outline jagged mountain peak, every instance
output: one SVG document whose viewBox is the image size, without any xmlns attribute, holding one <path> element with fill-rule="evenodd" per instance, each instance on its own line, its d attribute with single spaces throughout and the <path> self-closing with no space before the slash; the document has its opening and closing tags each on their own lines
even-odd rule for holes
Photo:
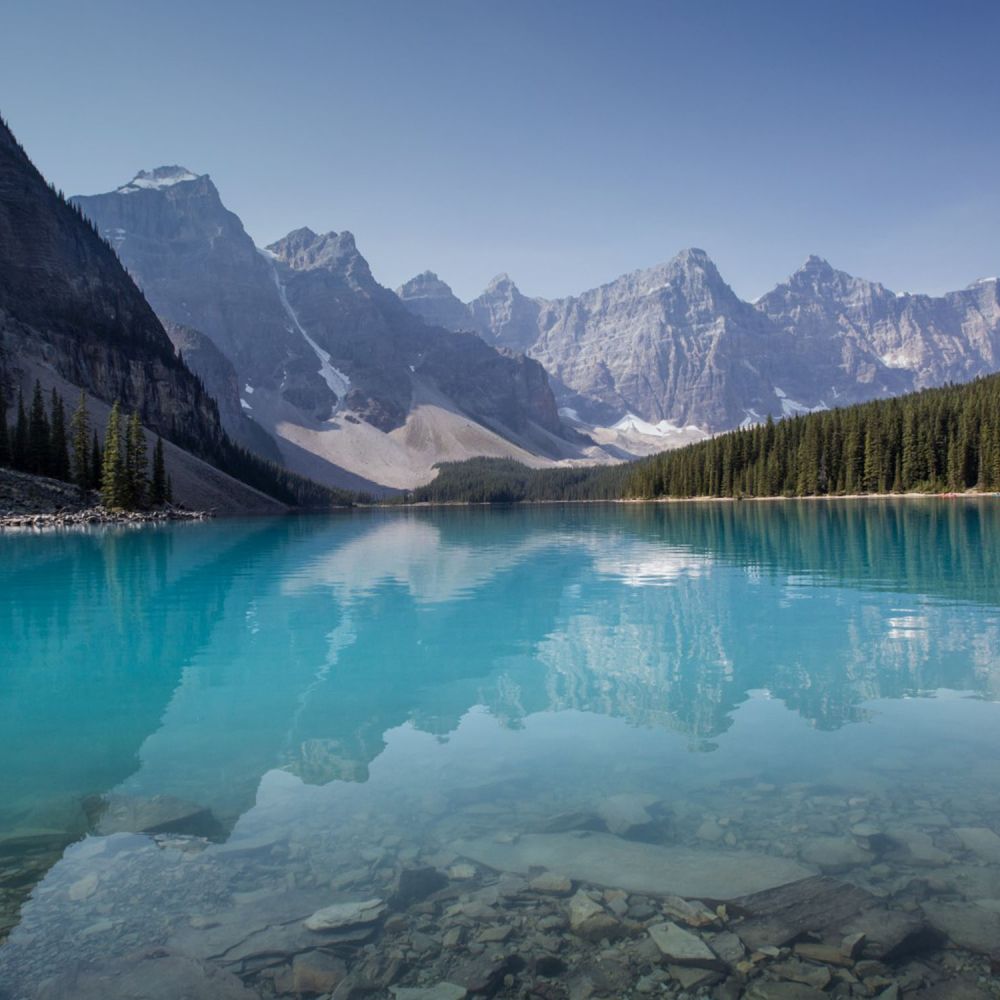
<svg viewBox="0 0 1000 1000">
<path fill-rule="evenodd" d="M 799 269 L 799 272 L 822 272 L 826 273 L 833 272 L 834 269 L 826 259 L 814 254 L 810 254 Z"/>
<path fill-rule="evenodd" d="M 410 298 L 432 296 L 450 296 L 454 294 L 452 288 L 434 272 L 430 270 L 426 270 L 405 281 L 397 290 L 397 294 L 402 298 Z"/>
<path fill-rule="evenodd" d="M 982 290 L 986 286 L 992 286 L 996 287 L 1000 286 L 1000 277 L 996 276 L 986 277 L 978 279 L 967 286 L 967 290 Z"/>
<path fill-rule="evenodd" d="M 689 247 L 681 250 L 674 259 L 676 262 L 700 266 L 710 265 L 715 266 L 711 259 L 705 250 L 695 247 Z"/>
<path fill-rule="evenodd" d="M 485 290 L 486 292 L 499 291 L 519 291 L 516 285 L 507 272 L 501 272 L 493 277 L 488 284 Z"/>
<path fill-rule="evenodd" d="M 154 168 L 150 171 L 140 170 L 130 182 L 116 189 L 118 193 L 132 193 L 143 190 L 162 190 L 173 187 L 178 184 L 209 178 L 207 174 L 199 175 L 179 165 L 163 165 Z"/>
<path fill-rule="evenodd" d="M 426 322 L 456 331 L 468 331 L 477 328 L 470 308 L 458 299 L 449 285 L 445 282 L 433 271 L 427 270 L 403 283 L 395 292 L 398 297 L 412 313 L 421 317 Z"/>
<path fill-rule="evenodd" d="M 291 232 L 265 249 L 295 270 L 304 271 L 322 269 L 338 271 L 352 264 L 368 269 L 367 263 L 358 250 L 353 234 L 346 230 L 339 232 L 331 231 L 319 234 L 307 227 L 302 227 Z"/>
</svg>

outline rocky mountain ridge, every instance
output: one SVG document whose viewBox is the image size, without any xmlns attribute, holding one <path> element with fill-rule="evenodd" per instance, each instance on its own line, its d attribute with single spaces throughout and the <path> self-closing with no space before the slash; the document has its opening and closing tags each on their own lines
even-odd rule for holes
<svg viewBox="0 0 1000 1000">
<path fill-rule="evenodd" d="M 711 432 L 778 417 L 974 378 L 1000 368 L 1000 308 L 997 278 L 984 279 L 965 289 L 937 297 L 894 293 L 880 284 L 851 276 L 812 255 L 792 277 L 752 304 L 738 298 L 703 250 L 687 249 L 665 264 L 631 273 L 582 294 L 558 300 L 525 297 L 507 275 L 497 276 L 480 296 L 464 305 L 436 275 L 428 271 L 400 287 L 397 293 L 411 311 L 477 333 L 489 342 L 517 347 L 540 361 L 552 377 L 560 404 L 590 420 L 639 420 L 671 426 L 696 425 Z"/>
<path fill-rule="evenodd" d="M 239 382 L 241 410 L 273 435 L 288 467 L 338 486 L 407 485 L 415 477 L 430 478 L 435 461 L 478 454 L 509 455 L 546 462 L 584 457 L 591 443 L 563 426 L 545 372 L 537 362 L 497 345 L 423 321 L 376 281 L 352 234 L 297 229 L 265 249 L 256 247 L 237 216 L 226 209 L 211 178 L 180 167 L 159 167 L 109 193 L 73 199 L 114 246 L 162 319 L 203 333 L 231 363 Z M 419 453 L 419 471 L 402 469 Z M 204 370 L 206 383 L 218 374 Z"/>
<path fill-rule="evenodd" d="M 220 405 L 183 357 L 204 359 L 208 382 L 215 378 L 227 391 L 215 387 L 224 409 L 232 404 L 232 376 L 224 359 L 196 331 L 174 328 L 176 346 L 111 245 L 81 211 L 45 181 L 4 123 L 0 120 L 0 378 L 9 404 L 38 383 L 44 394 L 54 390 L 70 404 L 83 394 L 91 426 L 102 435 L 113 403 L 140 416 L 150 453 L 158 435 L 163 438 L 167 473 L 173 481 L 175 499 L 186 506 L 232 513 L 283 512 L 288 505 L 324 507 L 351 500 L 291 473 L 236 445 L 220 421 Z M 125 197 L 144 200 L 159 187 L 166 191 L 196 183 L 178 178 L 178 167 L 139 177 Z"/>
</svg>

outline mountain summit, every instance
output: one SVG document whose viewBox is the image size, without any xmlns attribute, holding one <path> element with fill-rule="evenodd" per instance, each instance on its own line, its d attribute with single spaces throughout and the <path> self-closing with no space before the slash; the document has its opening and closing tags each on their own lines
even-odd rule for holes
<svg viewBox="0 0 1000 1000">
<path fill-rule="evenodd" d="M 997 279 L 988 279 L 939 298 L 894 293 L 882 285 L 838 270 L 818 255 L 810 255 L 793 275 L 751 305 L 736 297 L 704 249 L 687 248 L 665 263 L 630 273 L 588 292 L 558 300 L 524 297 L 505 274 L 495 278 L 481 295 L 466 306 L 441 294 L 424 294 L 410 281 L 398 292 L 409 308 L 421 316 L 433 313 L 454 329 L 472 327 L 488 341 L 521 349 L 539 360 L 554 379 L 560 404 L 590 419 L 660 421 L 717 431 L 775 416 L 786 416 L 975 377 L 1000 368 L 1000 314 Z"/>
<path fill-rule="evenodd" d="M 182 166 L 159 166 L 150 171 L 140 171 L 129 183 L 118 188 L 119 193 L 131 193 L 141 190 L 160 190 L 185 182 L 199 180 L 201 176 L 207 177 L 209 175 L 196 175 Z"/>
<path fill-rule="evenodd" d="M 432 477 L 435 462 L 480 454 L 517 457 L 529 461 L 579 456 L 580 441 L 562 425 L 545 372 L 537 362 L 488 345 L 482 339 L 416 318 L 393 292 L 378 284 L 350 231 L 320 233 L 302 226 L 264 249 L 256 247 L 237 216 L 226 208 L 209 176 L 175 166 L 146 171 L 113 192 L 74 199 L 117 251 L 159 315 L 167 321 L 207 384 L 231 395 L 232 381 L 218 355 L 232 366 L 240 398 L 222 412 L 246 445 L 255 450 L 250 428 L 255 423 L 273 436 L 288 467 L 335 486 L 408 486 Z M 214 355 L 192 331 L 201 332 L 219 351 Z"/>
</svg>

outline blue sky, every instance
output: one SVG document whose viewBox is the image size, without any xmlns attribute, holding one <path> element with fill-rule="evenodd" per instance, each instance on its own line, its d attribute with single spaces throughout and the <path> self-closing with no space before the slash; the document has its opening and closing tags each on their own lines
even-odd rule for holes
<svg viewBox="0 0 1000 1000">
<path fill-rule="evenodd" d="M 496 272 L 507 271 L 529 294 L 566 295 L 669 258 L 686 245 L 705 248 L 738 293 L 750 299 L 773 287 L 814 251 L 846 270 L 903 290 L 939 292 L 1000 272 L 1000 2 L 948 2 L 591 2 L 584 0 L 273 2 L 5 2 L 0 17 L 6 42 L 0 65 L 0 110 L 43 173 L 69 194 L 111 190 L 142 168 L 173 162 L 213 176 L 225 201 L 262 245 L 301 225 L 354 232 L 378 279 L 393 287 L 425 267 L 437 271 L 464 299 L 475 295 Z"/>
</svg>

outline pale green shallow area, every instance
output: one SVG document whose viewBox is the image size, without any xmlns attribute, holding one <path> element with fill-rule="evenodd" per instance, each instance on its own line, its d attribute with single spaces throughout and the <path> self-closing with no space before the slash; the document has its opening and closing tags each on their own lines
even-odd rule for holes
<svg viewBox="0 0 1000 1000">
<path fill-rule="evenodd" d="M 818 869 L 854 870 L 847 829 L 872 801 L 934 865 L 942 844 L 961 860 L 1000 820 L 1000 505 L 992 501 L 927 501 L 552 507 L 383 512 L 0 537 L 0 922 L 13 930 L 0 949 L 0 981 L 38 972 L 79 952 L 111 955 L 146 942 L 189 942 L 191 914 L 221 911 L 280 878 L 299 896 L 292 917 L 337 900 L 337 879 L 378 864 L 379 850 L 448 863 L 462 856 L 516 871 L 549 861 L 573 841 L 558 817 L 594 815 L 627 856 L 644 861 L 647 843 L 675 852 L 689 876 L 700 852 L 721 899 L 719 879 L 748 857 L 769 857 L 778 882 Z M 210 837 L 197 878 L 180 847 L 127 833 L 147 825 L 149 801 L 164 796 L 191 821 L 181 832 Z M 969 897 L 1000 898 L 1000 860 L 982 856 Z M 289 845 L 284 861 L 259 872 L 245 862 L 258 846 Z M 589 841 L 601 884 L 615 884 L 614 851 L 601 851 Z M 147 848 L 140 892 L 124 859 Z M 66 903 L 72 888 L 91 910 Z M 808 796 L 809 822 L 794 818 Z"/>
</svg>

